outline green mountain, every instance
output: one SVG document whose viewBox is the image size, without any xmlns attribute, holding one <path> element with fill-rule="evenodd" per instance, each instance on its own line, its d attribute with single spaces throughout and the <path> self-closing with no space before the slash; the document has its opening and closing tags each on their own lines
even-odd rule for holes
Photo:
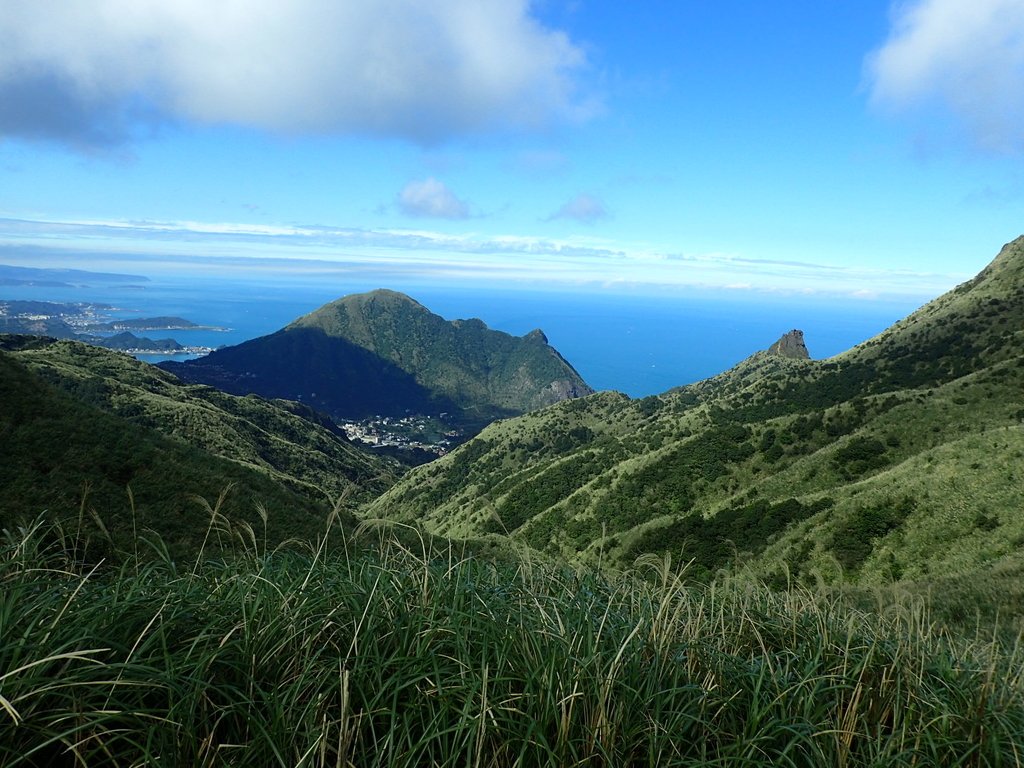
<svg viewBox="0 0 1024 768">
<path fill-rule="evenodd" d="M 270 512 L 269 532 L 273 541 L 296 535 L 309 540 L 319 532 L 331 507 L 365 501 L 393 483 L 398 471 L 394 463 L 355 448 L 329 421 L 300 404 L 233 396 L 205 386 L 185 385 L 171 375 L 128 356 L 72 341 L 8 336 L 0 337 L 0 384 L 4 405 L 0 418 L 0 488 L 0 526 L 44 514 L 65 518 L 77 516 L 80 508 L 93 507 L 115 539 L 132 530 L 129 486 L 140 518 L 138 526 L 152 527 L 184 550 L 197 543 L 210 518 L 194 497 L 201 496 L 213 503 L 227 486 L 232 485 L 224 510 L 228 517 L 262 525 L 257 506 Z"/>
<path fill-rule="evenodd" d="M 492 425 L 450 455 L 410 473 L 368 508 L 369 515 L 422 523 L 429 531 L 457 536 L 491 534 L 577 561 L 625 565 L 648 553 L 670 553 L 694 575 L 705 579 L 722 569 L 741 570 L 782 584 L 791 579 L 871 583 L 934 578 L 997 565 L 1004 574 L 1024 569 L 1024 490 L 1020 469 L 1024 455 L 1024 358 L 1024 238 L 1012 241 L 980 275 L 927 305 L 873 339 L 829 360 L 805 360 L 801 333 L 793 332 L 719 376 L 640 401 L 607 391 Z"/>
<path fill-rule="evenodd" d="M 361 418 L 374 415 L 435 414 L 447 411 L 454 419 L 483 423 L 593 392 L 538 330 L 519 338 L 489 329 L 480 319 L 446 321 L 404 294 L 379 290 L 345 297 L 300 318 L 278 332 L 186 362 L 160 364 L 186 381 L 209 384 L 236 394 L 251 393 L 306 402 L 336 418 Z"/>
</svg>

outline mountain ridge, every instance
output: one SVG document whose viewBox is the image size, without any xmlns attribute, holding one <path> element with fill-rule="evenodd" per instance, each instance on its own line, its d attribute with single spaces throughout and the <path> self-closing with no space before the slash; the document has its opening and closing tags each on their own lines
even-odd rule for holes
<svg viewBox="0 0 1024 768">
<path fill-rule="evenodd" d="M 421 524 L 429 531 L 457 536 L 488 535 L 515 540 L 571 561 L 627 564 L 644 553 L 675 554 L 678 563 L 694 562 L 692 572 L 709 578 L 720 569 L 746 569 L 764 578 L 884 580 L 925 576 L 945 568 L 981 567 L 994 559 L 1013 556 L 1012 540 L 1024 541 L 1024 520 L 1008 512 L 1024 503 L 1007 460 L 1024 450 L 1019 394 L 1024 378 L 1019 352 L 1024 326 L 1024 238 L 1017 238 L 975 278 L 940 296 L 882 333 L 829 360 L 809 360 L 757 352 L 718 376 L 642 400 L 598 394 L 493 425 L 449 456 L 412 473 L 368 506 L 367 514 Z M 964 496 L 941 478 L 977 477 L 982 491 Z M 962 509 L 954 526 L 935 487 L 943 487 Z"/>
<path fill-rule="evenodd" d="M 446 321 L 406 295 L 381 288 L 371 292 L 343 297 L 300 317 L 277 332 L 183 363 L 163 362 L 161 366 L 190 382 L 211 384 L 237 394 L 252 392 L 266 396 L 301 400 L 338 418 L 446 412 L 479 424 L 593 392 L 570 364 L 548 344 L 543 332 L 517 337 L 490 329 L 479 319 Z"/>
</svg>

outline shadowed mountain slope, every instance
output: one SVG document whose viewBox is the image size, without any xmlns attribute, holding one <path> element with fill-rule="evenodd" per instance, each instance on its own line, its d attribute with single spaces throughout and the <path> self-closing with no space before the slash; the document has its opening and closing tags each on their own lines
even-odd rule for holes
<svg viewBox="0 0 1024 768">
<path fill-rule="evenodd" d="M 605 392 L 492 425 L 448 457 L 411 473 L 369 507 L 369 514 L 422 522 L 429 530 L 461 536 L 485 532 L 576 560 L 626 564 L 644 553 L 671 553 L 695 575 L 709 576 L 723 568 L 747 570 L 768 579 L 851 579 L 878 582 L 960 572 L 1019 557 L 1024 535 L 1024 487 L 1017 476 L 1024 453 L 1024 358 L 1024 238 L 1007 245 L 993 262 L 974 279 L 930 303 L 875 338 L 827 361 L 804 360 L 792 333 L 719 376 L 640 401 Z"/>
<path fill-rule="evenodd" d="M 183 363 L 160 364 L 187 381 L 210 384 L 235 394 L 251 393 L 304 401 L 336 418 L 359 418 L 375 415 L 402 415 L 408 412 L 435 414 L 444 412 L 476 422 L 520 413 L 592 391 L 538 330 L 519 338 L 489 329 L 481 320 L 444 320 L 407 296 L 392 291 L 381 290 L 345 297 L 302 317 L 275 333 Z"/>
<path fill-rule="evenodd" d="M 194 447 L 264 473 L 296 491 L 319 501 L 343 496 L 357 500 L 378 494 L 394 482 L 399 470 L 394 462 L 357 448 L 329 420 L 302 405 L 288 401 L 268 401 L 256 396 L 237 397 L 204 385 L 185 385 L 169 373 L 125 355 L 74 342 L 8 337 L 3 345 L 9 355 L 30 370 L 84 403 L 186 443 Z"/>
<path fill-rule="evenodd" d="M 205 386 L 185 385 L 168 373 L 124 355 L 77 342 L 19 336 L 0 336 L 0 488 L 0 527 L 42 515 L 83 522 L 94 531 L 94 541 L 112 541 L 124 549 L 140 531 L 155 529 L 176 554 L 196 551 L 212 519 L 200 496 L 213 506 L 221 493 L 230 488 L 220 510 L 224 521 L 248 523 L 272 545 L 293 536 L 309 542 L 321 533 L 329 511 L 336 508 L 351 523 L 350 508 L 391 486 L 399 471 L 395 463 L 357 449 L 327 419 L 296 403 L 233 396 Z"/>
<path fill-rule="evenodd" d="M 267 473 L 215 455 L 89 404 L 42 377 L 9 352 L 0 352 L 0 463 L 0 527 L 10 529 L 41 516 L 65 521 L 65 529 L 81 541 L 81 554 L 90 558 L 108 557 L 114 550 L 131 551 L 149 530 L 158 533 L 172 557 L 195 555 L 211 523 L 211 512 L 200 499 L 217 508 L 222 520 L 247 524 L 273 544 L 294 536 L 309 539 L 322 530 L 329 506 L 290 489 Z M 216 502 L 224 492 L 223 504 Z"/>
</svg>

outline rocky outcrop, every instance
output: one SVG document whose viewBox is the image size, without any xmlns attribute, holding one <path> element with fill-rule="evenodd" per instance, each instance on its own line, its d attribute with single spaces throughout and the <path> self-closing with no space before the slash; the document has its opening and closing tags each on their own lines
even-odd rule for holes
<svg viewBox="0 0 1024 768">
<path fill-rule="evenodd" d="M 551 403 L 588 396 L 594 392 L 590 387 L 584 384 L 578 379 L 562 379 L 553 381 L 544 388 L 541 395 Z"/>
<path fill-rule="evenodd" d="M 767 353 L 793 359 L 810 359 L 810 355 L 804 341 L 803 331 L 794 329 L 785 334 L 777 341 L 768 348 Z"/>
</svg>

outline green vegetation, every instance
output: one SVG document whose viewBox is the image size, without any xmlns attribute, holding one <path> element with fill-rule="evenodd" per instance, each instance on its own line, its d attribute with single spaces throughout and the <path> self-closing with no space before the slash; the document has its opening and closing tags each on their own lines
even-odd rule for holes
<svg viewBox="0 0 1024 768">
<path fill-rule="evenodd" d="M 724 510 L 708 520 L 696 514 L 682 517 L 667 530 L 653 529 L 638 537 L 634 542 L 631 554 L 638 556 L 646 552 L 685 551 L 690 558 L 689 573 L 705 580 L 710 580 L 719 569 L 729 566 L 741 554 L 760 553 L 789 526 L 830 507 L 833 502 L 825 498 L 807 506 L 793 497 L 775 504 L 762 500 Z M 868 543 L 865 554 L 871 551 Z"/>
<path fill-rule="evenodd" d="M 7 356 L 79 403 L 101 411 L 267 475 L 288 488 L 319 502 L 343 496 L 355 503 L 380 492 L 394 482 L 398 465 L 354 447 L 332 423 L 305 406 L 285 401 L 270 402 L 257 397 L 235 397 L 206 386 L 184 386 L 176 378 L 128 356 L 101 350 L 84 344 L 0 336 L 0 348 Z"/>
<path fill-rule="evenodd" d="M 355 448 L 297 405 L 230 396 L 208 388 L 186 387 L 165 373 L 129 357 L 75 342 L 0 336 L 0 429 L 0 526 L 10 526 L 45 514 L 52 519 L 71 521 L 89 533 L 91 558 L 109 554 L 112 547 L 128 548 L 142 532 L 157 532 L 175 557 L 195 551 L 203 535 L 207 507 L 216 504 L 220 512 L 258 528 L 270 542 L 313 537 L 328 509 L 344 510 L 349 521 L 355 504 L 394 481 L 394 466 Z"/>
<path fill-rule="evenodd" d="M 292 330 L 303 328 L 320 330 L 332 337 L 344 338 L 388 361 L 415 377 L 416 381 L 436 395 L 447 398 L 472 415 L 489 419 L 495 416 L 521 413 L 571 397 L 581 396 L 593 392 L 575 371 L 549 344 L 540 329 L 519 338 L 490 329 L 479 319 L 446 321 L 407 296 L 393 291 L 377 290 L 339 299 L 297 320 L 288 327 Z"/>
<path fill-rule="evenodd" d="M 838 561 L 847 570 L 858 568 L 872 553 L 875 542 L 900 527 L 914 510 L 916 503 L 911 496 L 905 496 L 897 502 L 888 499 L 882 504 L 858 508 L 839 524 L 833 538 L 832 547 Z"/>
<path fill-rule="evenodd" d="M 45 515 L 50 519 L 63 520 L 88 533 L 89 558 L 108 556 L 113 549 L 132 549 L 139 534 L 156 531 L 174 557 L 196 551 L 202 539 L 211 505 L 222 514 L 249 523 L 274 543 L 296 536 L 306 539 L 315 534 L 328 507 L 326 498 L 317 500 L 288 489 L 267 473 L 221 458 L 78 401 L 39 378 L 7 354 L 0 354 L 0 436 L 0 489 L 0 526 L 7 527 Z"/>
<path fill-rule="evenodd" d="M 884 584 L 904 579 L 922 582 L 935 575 L 970 574 L 1014 555 L 1024 540 L 1024 520 L 1014 512 L 1024 506 L 1019 466 L 1024 450 L 1020 393 L 1024 386 L 1020 341 L 1024 328 L 1024 238 L 1009 244 L 977 278 L 925 306 L 874 339 L 830 360 L 814 361 L 760 351 L 722 375 L 637 402 L 605 393 L 566 402 L 491 426 L 451 455 L 410 473 L 369 506 L 369 515 L 421 523 L 432 532 L 453 536 L 504 535 L 569 561 L 629 567 L 639 553 L 669 553 L 708 580 L 722 569 L 771 582 Z"/>
<path fill-rule="evenodd" d="M 177 765 L 383 766 L 696 765 L 807 766 L 1018 765 L 1024 744 L 1024 684 L 1020 654 L 991 641 L 955 639 L 936 631 L 921 605 L 903 605 L 876 616 L 809 592 L 775 593 L 743 583 L 690 588 L 659 561 L 617 578 L 520 561 L 497 564 L 424 543 L 409 548 L 385 536 L 365 535 L 336 551 L 323 542 L 300 551 L 264 551 L 243 531 L 228 559 L 124 561 L 120 567 L 84 566 L 74 558 L 75 540 L 64 530 L 38 526 L 3 535 L 0 556 L 0 762 L 9 766 L 172 764 Z"/>
</svg>

